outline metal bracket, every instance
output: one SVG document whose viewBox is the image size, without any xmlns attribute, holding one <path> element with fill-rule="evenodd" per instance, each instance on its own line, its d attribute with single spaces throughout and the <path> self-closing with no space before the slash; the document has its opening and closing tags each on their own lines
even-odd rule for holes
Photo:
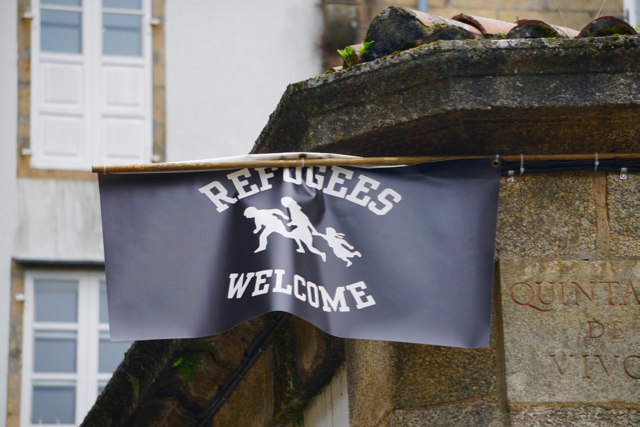
<svg viewBox="0 0 640 427">
<path fill-rule="evenodd" d="M 627 170 L 629 170 L 625 167 L 622 167 L 620 171 L 620 179 L 622 180 L 626 180 L 627 178 Z"/>
</svg>

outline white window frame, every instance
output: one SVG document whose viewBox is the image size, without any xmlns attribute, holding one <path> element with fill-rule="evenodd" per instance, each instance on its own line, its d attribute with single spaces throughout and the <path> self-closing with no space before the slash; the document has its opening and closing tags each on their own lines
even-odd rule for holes
<svg viewBox="0 0 640 427">
<path fill-rule="evenodd" d="M 142 12 L 129 9 L 102 8 L 102 0 L 82 0 L 82 6 L 67 6 L 44 4 L 44 9 L 77 12 L 82 13 L 82 50 L 81 54 L 41 51 L 40 40 L 41 6 L 40 0 L 31 0 L 33 18 L 31 22 L 31 56 L 30 139 L 31 167 L 39 169 L 70 170 L 91 170 L 92 164 L 117 163 L 132 163 L 131 159 L 107 158 L 104 123 L 111 119 L 143 119 L 142 137 L 144 142 L 141 147 L 140 159 L 144 162 L 151 162 L 153 147 L 152 31 L 152 0 L 141 0 Z M 103 55 L 102 26 L 102 13 L 134 14 L 142 16 L 142 56 L 138 57 L 107 55 Z M 105 70 L 110 66 L 143 68 L 143 108 L 117 109 L 105 107 Z M 43 86 L 42 67 L 48 64 L 65 64 L 82 68 L 80 106 L 48 105 L 43 101 Z M 63 159 L 46 155 L 44 145 L 44 128 L 41 114 L 80 120 L 78 157 L 74 159 Z"/>
<path fill-rule="evenodd" d="M 32 270 L 25 273 L 25 296 L 23 320 L 23 338 L 20 427 L 42 426 L 31 422 L 32 404 L 32 393 L 34 384 L 75 383 L 75 424 L 54 424 L 52 425 L 79 426 L 97 398 L 99 385 L 107 383 L 111 377 L 112 373 L 99 373 L 99 342 L 101 333 L 108 333 L 108 324 L 100 323 L 100 283 L 106 280 L 104 272 L 84 271 L 58 271 Z M 43 330 L 77 330 L 76 359 L 76 373 L 33 373 L 34 353 L 34 333 L 36 329 Z M 54 280 L 78 280 L 78 310 L 76 323 L 35 322 L 35 283 L 37 279 Z"/>
<path fill-rule="evenodd" d="M 630 25 L 634 27 L 640 23 L 637 18 L 638 10 L 640 6 L 640 0 L 624 0 L 623 3 L 624 14 L 624 18 Z"/>
</svg>

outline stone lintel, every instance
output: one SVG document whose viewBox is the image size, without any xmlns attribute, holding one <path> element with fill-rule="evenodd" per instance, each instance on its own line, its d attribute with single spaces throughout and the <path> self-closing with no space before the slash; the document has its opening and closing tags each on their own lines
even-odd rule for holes
<svg viewBox="0 0 640 427">
<path fill-rule="evenodd" d="M 437 155 L 599 152 L 628 152 L 640 150 L 640 92 L 638 88 L 640 84 L 640 40 L 632 35 L 596 38 L 439 41 L 337 72 L 290 85 L 254 146 L 253 153 L 296 151 L 336 152 L 358 155 Z"/>
</svg>

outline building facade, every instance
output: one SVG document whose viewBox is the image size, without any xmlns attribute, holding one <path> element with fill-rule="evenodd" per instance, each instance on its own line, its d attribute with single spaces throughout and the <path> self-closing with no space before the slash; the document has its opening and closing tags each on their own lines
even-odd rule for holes
<svg viewBox="0 0 640 427">
<path fill-rule="evenodd" d="M 104 266 L 97 180 L 89 171 L 92 164 L 174 161 L 249 153 L 288 83 L 310 78 L 342 62 L 335 49 L 362 41 L 373 17 L 391 2 L 361 0 L 345 1 L 282 0 L 269 5 L 256 1 L 222 4 L 201 0 L 184 4 L 166 0 L 11 0 L 0 4 L 0 127 L 0 219 L 0 353 L 7 355 L 0 363 L 0 424 L 13 427 L 46 424 L 79 425 L 120 361 L 129 344 L 109 342 L 106 316 Z M 418 0 L 393 3 L 450 18 L 460 12 L 508 21 L 524 17 L 580 29 L 599 14 L 625 16 L 632 25 L 640 23 L 638 0 L 602 3 L 585 1 L 479 2 L 472 0 Z M 350 403 L 346 398 L 347 381 L 345 369 L 339 370 L 332 388 L 321 399 L 307 410 L 307 421 L 325 419 L 327 410 L 341 424 Z M 306 343 L 308 370 L 320 361 L 309 347 L 332 345 Z M 387 347 L 372 351 L 370 358 L 384 357 Z"/>
<path fill-rule="evenodd" d="M 46 424 L 79 425 L 131 344 L 109 342 L 99 198 L 97 179 L 90 171 L 92 164 L 145 163 L 207 156 L 214 157 L 248 152 L 287 82 L 317 74 L 321 71 L 316 46 L 322 18 L 314 2 L 284 1 L 266 11 L 258 2 L 240 7 L 204 2 L 188 6 L 156 0 L 21 0 L 2 3 L 2 86 L 7 88 L 2 101 L 2 237 L 1 324 L 4 357 L 1 367 L 0 425 L 23 426 Z M 243 51 L 229 48 L 237 42 L 229 33 L 252 21 L 262 22 L 262 28 L 253 24 L 245 42 L 276 46 L 293 37 L 301 40 L 299 53 L 292 55 L 277 49 L 256 48 L 252 59 Z M 243 76 L 227 65 L 234 62 L 251 64 Z M 167 114 L 172 115 L 175 124 L 172 137 L 167 137 Z M 305 23 L 287 19 L 306 13 Z M 275 14 L 273 22 L 262 19 L 266 12 Z M 175 82 L 168 94 L 166 78 Z M 167 66 L 166 55 L 172 56 L 174 66 Z M 241 81 L 252 77 L 253 87 Z M 173 151 L 168 150 L 170 139 L 175 140 Z"/>
<path fill-rule="evenodd" d="M 639 42 L 636 30 L 613 16 L 596 19 L 575 30 L 558 28 L 536 19 L 510 23 L 465 14 L 449 21 L 395 7 L 381 12 L 368 30 L 377 33 L 378 57 L 288 87 L 252 151 L 259 154 L 301 150 L 368 156 L 429 155 L 435 156 L 504 155 L 557 154 L 576 159 L 585 152 L 587 161 L 548 164 L 524 160 L 503 164 L 495 252 L 491 342 L 487 348 L 467 349 L 330 337 L 305 321 L 277 314 L 261 316 L 219 335 L 197 339 L 135 343 L 85 421 L 84 426 L 166 425 L 177 426 L 241 425 L 246 426 L 491 426 L 502 427 L 567 426 L 634 426 L 638 424 L 640 365 L 638 351 L 640 272 L 638 261 L 638 160 L 623 161 L 622 154 L 639 151 Z M 461 292 L 457 285 L 444 281 L 429 284 L 442 292 Z M 184 381 L 175 361 L 189 360 L 190 380 Z M 606 166 L 596 153 L 618 154 Z M 411 324 L 406 327 L 431 328 L 432 324 Z"/>
</svg>

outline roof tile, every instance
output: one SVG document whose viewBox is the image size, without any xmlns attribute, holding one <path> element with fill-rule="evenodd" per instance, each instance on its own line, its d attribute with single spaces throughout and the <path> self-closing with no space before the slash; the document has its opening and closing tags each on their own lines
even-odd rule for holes
<svg viewBox="0 0 640 427">
<path fill-rule="evenodd" d="M 447 19 L 439 16 L 419 11 L 409 9 L 415 14 L 416 14 L 419 21 L 423 24 L 428 27 L 432 27 L 438 25 L 453 26 L 457 26 L 462 28 L 468 32 L 472 33 L 481 34 L 481 30 L 473 26 L 461 21 L 451 19 Z"/>
<path fill-rule="evenodd" d="M 577 37 L 593 37 L 610 36 L 615 34 L 624 35 L 638 35 L 634 28 L 627 23 L 617 18 L 610 16 L 604 16 L 591 21 L 588 25 L 584 27 Z"/>
<path fill-rule="evenodd" d="M 441 40 L 460 40 L 482 38 L 494 39 L 502 38 L 505 33 L 507 39 L 597 37 L 618 35 L 634 35 L 638 34 L 629 24 L 615 17 L 607 16 L 594 19 L 580 31 L 550 24 L 540 20 L 521 19 L 514 23 L 461 13 L 449 19 L 443 17 L 398 6 L 390 6 L 379 13 L 370 25 L 366 40 L 376 42 L 366 56 L 357 51 L 363 44 L 352 45 L 359 62 L 367 62 L 398 51 Z M 343 67 L 333 67 L 332 71 L 339 71 L 350 66 L 345 63 Z"/>
<path fill-rule="evenodd" d="M 507 33 L 513 29 L 517 24 L 489 18 L 479 17 L 462 13 L 452 17 L 453 20 L 465 23 L 476 28 L 486 35 L 493 35 L 503 33 Z"/>
<path fill-rule="evenodd" d="M 513 39 L 530 38 L 544 38 L 553 37 L 572 38 L 577 36 L 579 32 L 575 30 L 563 27 L 556 26 L 539 20 L 531 20 L 523 19 L 518 21 L 516 26 L 507 34 L 507 38 Z"/>
</svg>

